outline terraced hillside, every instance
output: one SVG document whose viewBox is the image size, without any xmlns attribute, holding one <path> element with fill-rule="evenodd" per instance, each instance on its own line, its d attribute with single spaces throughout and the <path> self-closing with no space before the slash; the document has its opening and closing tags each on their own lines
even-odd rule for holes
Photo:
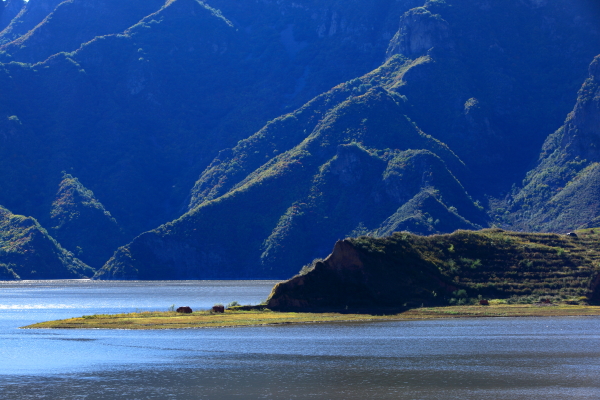
<svg viewBox="0 0 600 400">
<path fill-rule="evenodd" d="M 478 231 L 458 231 L 452 234 L 423 237 L 407 233 L 396 233 L 386 238 L 363 237 L 339 241 L 328 259 L 315 261 L 299 275 L 275 287 L 268 301 L 269 307 L 276 309 L 366 307 L 397 307 L 426 304 L 467 304 L 482 299 L 507 299 L 511 302 L 532 302 L 554 298 L 573 301 L 600 301 L 600 229 L 581 230 L 569 235 L 522 233 L 509 232 L 497 229 Z"/>
</svg>

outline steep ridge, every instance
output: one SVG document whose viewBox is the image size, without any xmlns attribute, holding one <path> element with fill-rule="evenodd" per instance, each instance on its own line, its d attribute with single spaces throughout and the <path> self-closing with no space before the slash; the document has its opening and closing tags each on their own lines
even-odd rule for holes
<svg viewBox="0 0 600 400">
<path fill-rule="evenodd" d="M 545 141 L 537 167 L 528 173 L 521 189 L 515 192 L 507 202 L 507 215 L 498 215 L 498 221 L 527 230 L 564 232 L 575 229 L 595 226 L 600 218 L 600 59 L 598 55 L 589 67 L 589 77 L 580 90 L 575 108 L 568 116 L 563 126 Z"/>
<path fill-rule="evenodd" d="M 316 260 L 299 275 L 275 286 L 267 302 L 267 307 L 280 310 L 361 309 L 396 308 L 446 304 L 465 304 L 480 298 L 533 302 L 554 297 L 600 302 L 600 276 L 598 270 L 600 244 L 598 230 L 579 231 L 576 236 L 563 236 L 555 234 L 524 234 L 493 229 L 476 232 L 458 231 L 450 235 L 438 235 L 423 237 L 399 232 L 382 239 L 362 237 L 337 242 L 331 255 L 323 260 Z"/>
<path fill-rule="evenodd" d="M 44 61 L 50 56 L 59 52 L 71 52 L 77 50 L 81 45 L 99 36 L 110 34 L 120 33 L 138 22 L 150 14 L 156 12 L 165 4 L 165 0 L 73 0 L 61 2 L 56 8 L 51 3 L 45 8 L 49 14 L 37 25 L 10 42 L 0 46 L 0 52 L 4 53 L 5 61 L 14 61 L 32 63 Z M 13 33 L 10 27 L 4 35 L 0 33 L 0 40 L 10 37 L 9 32 Z M 30 0 L 34 4 L 37 0 Z"/>
<path fill-rule="evenodd" d="M 231 147 L 286 109 L 293 109 L 342 80 L 362 74 L 385 56 L 385 39 L 372 37 L 369 29 L 387 18 L 371 5 L 359 5 L 371 12 L 337 34 L 318 36 L 319 26 L 307 24 L 313 19 L 310 8 L 288 16 L 279 8 L 296 9 L 290 2 L 263 4 L 276 21 L 267 25 L 258 3 L 253 13 L 241 13 L 255 22 L 230 22 L 226 14 L 247 5 L 227 3 L 227 10 L 222 12 L 193 0 L 176 0 L 122 32 L 95 38 L 71 53 L 46 56 L 55 51 L 70 51 L 79 47 L 76 42 L 120 28 L 129 21 L 136 21 L 154 2 L 125 1 L 114 4 L 108 0 L 88 2 L 74 0 L 60 4 L 51 16 L 17 42 L 6 46 L 6 58 L 46 61 L 32 65 L 5 63 L 0 68 L 3 91 L 0 95 L 0 127 L 2 144 L 0 166 L 0 203 L 14 211 L 44 221 L 64 170 L 76 176 L 98 196 L 130 237 L 177 217 L 183 213 L 190 187 L 221 149 Z M 303 42 L 302 35 L 312 35 L 302 50 L 290 51 L 290 40 Z M 415 2 L 393 2 L 397 15 Z M 329 55 L 312 58 L 317 50 Z M 353 57 L 353 63 L 340 62 L 347 56 Z M 310 67 L 306 63 L 321 59 L 321 63 Z M 108 23 L 105 15 L 119 14 Z"/>
<path fill-rule="evenodd" d="M 41 23 L 57 6 L 66 0 L 30 0 L 26 1 L 20 0 L 8 0 L 6 7 L 8 12 L 7 17 L 8 22 L 6 26 L 2 26 L 3 31 L 0 31 L 0 44 L 5 44 L 21 37 Z M 13 13 L 18 9 L 17 14 Z"/>
<path fill-rule="evenodd" d="M 19 13 L 25 4 L 24 0 L 7 0 L 0 4 L 0 33 L 4 30 Z"/>
<path fill-rule="evenodd" d="M 70 279 L 89 278 L 95 271 L 79 260 L 71 253 L 63 249 L 39 224 L 35 219 L 13 214 L 4 208 L 0 207 L 0 280 L 27 279 Z"/>
<path fill-rule="evenodd" d="M 381 229 L 381 224 L 413 197 L 427 194 L 436 200 L 435 219 L 421 208 L 406 216 L 415 220 L 414 227 L 422 220 L 424 233 L 449 215 L 461 219 L 467 227 L 477 227 L 476 223 L 483 223 L 483 214 L 450 171 L 465 175 L 465 165 L 442 143 L 425 134 L 405 116 L 405 99 L 383 88 L 382 83 L 393 82 L 397 74 L 413 65 L 413 61 L 394 56 L 385 66 L 362 78 L 337 87 L 293 113 L 277 119 L 229 152 L 222 153 L 200 179 L 195 189 L 190 211 L 180 219 L 140 236 L 119 251 L 96 276 L 102 279 L 136 276 L 140 279 L 226 278 L 232 276 L 257 277 L 281 277 L 292 273 L 323 252 L 327 243 L 357 231 Z M 369 90 L 364 82 L 381 83 Z M 285 269 L 280 266 L 282 257 L 289 262 Z"/>
</svg>

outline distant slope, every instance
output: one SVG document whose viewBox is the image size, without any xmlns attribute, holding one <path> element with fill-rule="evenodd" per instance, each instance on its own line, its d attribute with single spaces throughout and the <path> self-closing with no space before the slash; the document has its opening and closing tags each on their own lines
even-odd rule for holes
<svg viewBox="0 0 600 400">
<path fill-rule="evenodd" d="M 93 269 L 89 267 L 78 259 L 71 253 L 63 249 L 38 223 L 35 219 L 12 214 L 4 208 L 0 206 L 0 280 L 25 279 L 74 279 L 90 277 L 93 273 Z"/>
<path fill-rule="evenodd" d="M 300 275 L 279 284 L 274 288 L 267 302 L 268 308 L 289 310 L 399 307 L 442 304 L 463 304 L 478 298 L 495 299 L 520 298 L 526 302 L 554 296 L 566 299 L 583 297 L 593 302 L 600 302 L 600 279 L 598 268 L 600 257 L 600 230 L 578 231 L 578 237 L 570 237 L 553 234 L 535 234 L 508 232 L 500 230 L 484 230 L 479 232 L 459 231 L 452 234 L 421 237 L 407 233 L 398 233 L 382 239 L 363 237 L 337 242 L 331 255 L 324 260 L 317 260 Z"/>
<path fill-rule="evenodd" d="M 95 269 L 100 268 L 113 253 L 118 246 L 124 244 L 124 234 L 117 222 L 98 200 L 91 191 L 85 188 L 78 179 L 68 174 L 64 174 L 50 212 L 49 226 L 51 234 L 65 247 L 74 253 L 83 261 Z"/>
</svg>

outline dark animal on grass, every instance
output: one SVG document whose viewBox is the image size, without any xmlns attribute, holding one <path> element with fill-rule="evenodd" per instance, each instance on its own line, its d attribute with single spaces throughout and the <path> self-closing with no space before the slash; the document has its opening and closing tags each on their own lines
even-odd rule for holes
<svg viewBox="0 0 600 400">
<path fill-rule="evenodd" d="M 191 313 L 193 312 L 191 308 L 186 306 L 187 307 L 181 307 L 177 308 L 176 312 L 181 313 Z"/>
<path fill-rule="evenodd" d="M 225 309 L 223 305 L 216 305 L 212 307 L 212 311 L 215 313 L 224 313 Z"/>
</svg>

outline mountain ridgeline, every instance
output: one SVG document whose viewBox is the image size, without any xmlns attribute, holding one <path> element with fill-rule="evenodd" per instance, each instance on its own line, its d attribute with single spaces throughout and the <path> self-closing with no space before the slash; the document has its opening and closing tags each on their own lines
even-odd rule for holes
<svg viewBox="0 0 600 400">
<path fill-rule="evenodd" d="M 337 240 L 364 235 L 377 238 L 403 231 L 427 235 L 498 226 L 509 229 L 559 233 L 599 225 L 598 153 L 600 129 L 600 5 L 591 0 L 509 0 L 495 3 L 487 0 L 269 1 L 124 0 L 8 1 L 0 4 L 0 204 L 15 213 L 32 217 L 66 250 L 96 271 L 96 279 L 188 279 L 287 278 L 326 253 Z"/>
</svg>

